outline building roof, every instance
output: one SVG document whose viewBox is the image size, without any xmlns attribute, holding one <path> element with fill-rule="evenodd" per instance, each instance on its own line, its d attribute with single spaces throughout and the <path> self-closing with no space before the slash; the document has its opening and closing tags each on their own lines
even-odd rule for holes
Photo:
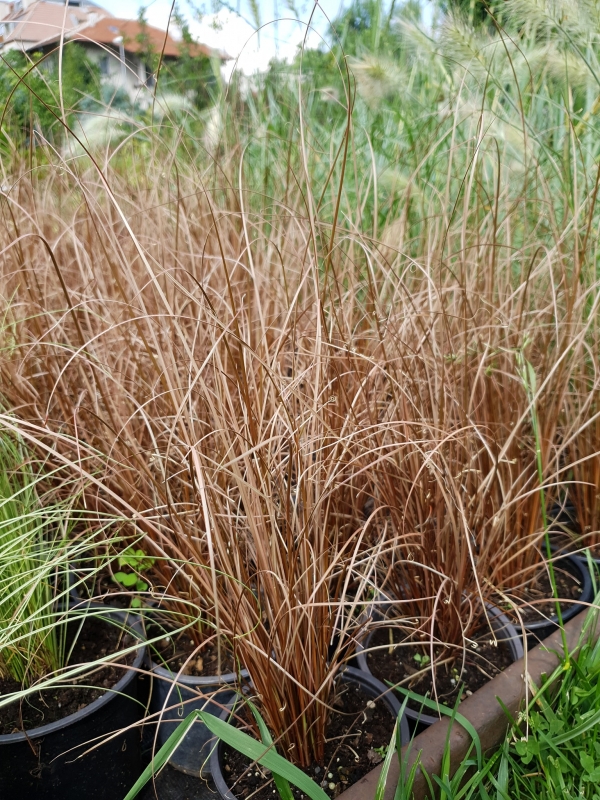
<svg viewBox="0 0 600 800">
<path fill-rule="evenodd" d="M 3 19 L 2 23 L 5 27 L 5 33 L 2 39 L 2 46 L 17 44 L 25 49 L 34 46 L 40 46 L 46 43 L 60 39 L 62 32 L 66 35 L 74 30 L 91 23 L 95 23 L 101 16 L 108 15 L 108 12 L 95 5 L 89 4 L 78 6 L 59 3 L 46 0 L 37 0 L 24 9 L 15 4 L 13 12 Z"/>
<path fill-rule="evenodd" d="M 146 48 L 146 44 L 142 42 L 142 36 L 153 50 L 168 57 L 178 57 L 181 52 L 181 44 L 165 31 L 146 24 L 142 26 L 139 21 L 116 18 L 107 11 L 85 0 L 72 0 L 66 5 L 55 0 L 34 0 L 24 7 L 23 0 L 18 0 L 12 4 L 12 12 L 0 21 L 0 32 L 3 27 L 4 31 L 0 38 L 0 49 L 20 48 L 29 51 L 59 42 L 61 38 L 114 47 L 116 38 L 122 35 L 125 51 L 135 54 Z M 192 44 L 189 51 L 193 55 L 217 55 L 222 59 L 228 58 L 201 44 Z"/>
<path fill-rule="evenodd" d="M 142 25 L 136 20 L 121 19 L 109 16 L 98 20 L 95 24 L 84 27 L 69 34 L 67 38 L 107 45 L 115 45 L 114 39 L 122 35 L 125 50 L 130 53 L 137 53 L 148 48 L 147 44 L 157 53 L 162 53 L 168 57 L 178 57 L 181 52 L 181 44 L 177 41 L 167 32 L 146 24 Z M 193 54 L 213 55 L 213 51 L 208 47 L 199 44 L 192 46 Z M 139 41 L 143 38 L 145 42 Z"/>
</svg>

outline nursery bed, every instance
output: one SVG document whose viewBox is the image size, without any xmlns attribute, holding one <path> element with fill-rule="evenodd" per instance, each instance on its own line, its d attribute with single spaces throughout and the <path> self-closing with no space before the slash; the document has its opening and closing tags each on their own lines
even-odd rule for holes
<svg viewBox="0 0 600 800">
<path fill-rule="evenodd" d="M 492 750 L 500 744 L 506 734 L 507 720 L 505 712 L 499 702 L 498 697 L 511 714 L 517 714 L 525 700 L 526 685 L 524 679 L 525 662 L 521 658 L 459 705 L 458 711 L 473 724 L 480 738 L 483 751 Z M 403 757 L 408 756 L 408 770 L 421 751 L 421 762 L 429 775 L 439 774 L 448 734 L 449 721 L 445 717 L 414 738 L 413 742 L 403 748 Z M 561 650 L 561 632 L 557 631 L 541 644 L 530 650 L 527 656 L 527 670 L 532 682 L 539 684 L 542 674 L 550 674 L 559 663 L 558 654 Z M 341 800 L 372 800 L 379 777 L 379 766 L 339 796 Z M 450 734 L 450 751 L 452 768 L 456 769 L 466 754 L 471 742 L 469 735 L 456 723 Z M 568 646 L 570 650 L 577 644 L 587 614 L 585 610 L 565 625 Z M 398 760 L 393 756 L 383 800 L 393 800 L 399 775 Z M 424 777 L 419 769 L 414 786 L 414 800 L 423 800 L 427 797 Z M 600 632 L 596 629 L 592 638 L 597 638 Z"/>
</svg>

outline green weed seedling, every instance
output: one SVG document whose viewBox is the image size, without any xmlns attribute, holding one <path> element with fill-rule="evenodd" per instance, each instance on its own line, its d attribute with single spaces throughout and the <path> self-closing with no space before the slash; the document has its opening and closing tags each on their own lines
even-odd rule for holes
<svg viewBox="0 0 600 800">
<path fill-rule="evenodd" d="M 120 570 L 113 575 L 113 580 L 126 589 L 132 589 L 138 593 L 146 592 L 149 587 L 148 582 L 141 577 L 146 572 L 154 566 L 155 558 L 146 555 L 143 550 L 130 547 L 123 551 L 118 559 L 118 565 Z M 133 597 L 131 601 L 131 608 L 137 608 L 141 607 L 141 599 L 138 597 Z"/>
</svg>

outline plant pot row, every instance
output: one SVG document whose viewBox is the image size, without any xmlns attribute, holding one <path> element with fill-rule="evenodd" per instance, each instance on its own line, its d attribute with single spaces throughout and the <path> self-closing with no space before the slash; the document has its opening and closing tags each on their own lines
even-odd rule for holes
<svg viewBox="0 0 600 800">
<path fill-rule="evenodd" d="M 547 618 L 517 626 L 499 608 L 489 605 L 487 609 L 489 620 L 498 644 L 503 644 L 512 663 L 522 659 L 524 652 L 523 641 L 530 648 L 554 632 L 558 626 L 558 619 L 554 613 Z M 568 605 L 562 613 L 563 622 L 567 622 L 593 600 L 592 582 L 586 565 L 576 558 L 564 556 L 556 558 L 560 567 L 571 574 L 581 589 L 579 600 Z M 393 688 L 379 680 L 372 674 L 369 664 L 368 653 L 375 634 L 371 631 L 357 644 L 354 661 L 359 669 L 351 670 L 353 674 L 367 676 L 379 697 L 394 699 L 388 707 L 393 712 L 393 708 L 397 708 L 398 697 Z M 232 792 L 224 770 L 224 759 L 225 745 L 221 741 L 212 749 L 210 768 L 217 791 L 223 800 L 238 800 L 236 794 Z M 404 711 L 402 725 L 412 732 L 419 733 L 431 725 L 439 721 L 441 715 L 435 715 L 424 710 L 407 705 Z M 376 611 L 374 617 L 385 625 L 385 614 Z M 225 713 L 221 716 L 225 718 L 229 715 Z M 392 627 L 393 620 L 388 620 Z"/>
<path fill-rule="evenodd" d="M 372 674 L 367 659 L 367 652 L 374 633 L 369 633 L 357 646 L 355 660 L 357 667 L 345 667 L 340 677 L 342 682 L 353 682 L 360 686 L 361 690 L 370 697 L 382 701 L 391 723 L 396 719 L 401 708 L 401 695 L 389 685 Z M 499 642 L 505 642 L 511 663 L 523 657 L 523 648 L 521 638 L 517 630 L 499 609 L 489 605 L 488 614 L 492 627 Z M 225 755 L 228 747 L 220 740 L 212 749 L 210 760 L 210 769 L 218 795 L 224 800 L 239 800 L 244 794 L 238 794 L 232 787 L 231 775 L 226 773 Z M 412 733 L 438 721 L 439 717 L 416 710 L 407 705 L 400 720 L 402 742 L 407 743 Z M 230 716 L 230 712 L 221 712 L 221 718 L 225 719 Z M 338 787 L 332 784 L 333 796 L 337 795 Z M 384 623 L 383 614 L 377 614 L 378 619 Z M 242 793 L 244 787 L 240 786 Z"/>
<path fill-rule="evenodd" d="M 113 621 L 126 627 L 140 642 L 134 661 L 120 680 L 100 697 L 75 713 L 55 722 L 22 732 L 0 736 L 0 796 L 42 800 L 59 797 L 64 800 L 84 795 L 91 800 L 121 800 L 142 770 L 140 724 L 145 716 L 148 699 L 150 710 L 159 721 L 154 744 L 159 748 L 193 708 L 226 717 L 236 697 L 240 678 L 247 679 L 246 671 L 211 677 L 176 676 L 164 667 L 150 662 L 152 682 L 144 670 L 146 656 L 141 618 L 116 609 L 105 611 Z M 182 771 L 194 775 L 213 773 L 216 787 L 224 799 L 233 797 L 221 772 L 222 747 L 213 748 L 214 739 L 204 725 L 197 721 L 171 759 L 171 764 Z M 369 633 L 356 647 L 355 663 L 358 668 L 346 667 L 341 680 L 358 682 L 370 697 L 383 696 L 388 714 L 395 718 L 400 707 L 397 693 L 372 675 L 367 656 L 374 633 Z M 500 610 L 490 606 L 488 614 L 497 639 L 505 642 L 513 662 L 523 656 L 523 633 Z M 581 596 L 563 612 L 563 622 L 567 621 L 594 597 L 587 564 L 580 558 L 562 556 L 560 562 L 581 584 Z M 557 627 L 556 615 L 523 625 L 529 647 L 550 635 Z M 437 716 L 407 707 L 401 724 L 403 737 L 407 737 L 409 728 L 418 730 L 438 720 Z M 149 682 L 152 686 L 150 700 L 147 695 Z"/>
<path fill-rule="evenodd" d="M 249 674 L 243 669 L 240 675 L 233 672 L 213 677 L 196 677 L 181 675 L 173 683 L 173 673 L 161 666 L 154 664 L 152 668 L 154 679 L 151 706 L 151 712 L 161 716 L 156 739 L 157 746 L 162 746 L 185 715 L 194 709 L 203 710 L 219 715 L 223 706 L 229 706 L 233 703 L 239 678 L 246 680 Z M 208 761 L 212 737 L 203 724 L 196 721 L 191 731 L 170 759 L 171 765 L 190 775 L 207 774 L 212 769 Z M 560 562 L 564 569 L 571 573 L 581 587 L 579 602 L 570 604 L 562 613 L 563 622 L 567 622 L 581 610 L 582 604 L 589 604 L 593 598 L 593 588 L 587 565 L 576 557 L 561 557 Z M 488 611 L 491 624 L 498 639 L 506 643 L 513 661 L 523 657 L 523 635 L 518 626 L 510 622 L 509 618 L 498 609 L 490 605 Z M 528 650 L 557 630 L 558 620 L 555 613 L 545 618 L 523 624 Z M 371 676 L 365 651 L 369 648 L 373 637 L 372 633 L 356 645 L 355 665 L 361 670 Z M 406 708 L 406 715 L 412 724 L 430 725 L 440 717 Z M 386 691 L 390 691 L 385 685 L 381 684 Z"/>
</svg>

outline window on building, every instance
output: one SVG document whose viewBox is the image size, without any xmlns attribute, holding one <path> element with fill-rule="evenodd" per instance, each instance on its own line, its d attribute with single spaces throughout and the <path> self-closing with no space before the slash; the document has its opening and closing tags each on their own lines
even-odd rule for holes
<svg viewBox="0 0 600 800">
<path fill-rule="evenodd" d="M 153 89 L 156 83 L 156 79 L 154 74 L 149 66 L 145 64 L 145 71 L 146 77 L 145 84 L 148 88 Z"/>
<path fill-rule="evenodd" d="M 100 56 L 99 65 L 101 75 L 105 76 L 109 76 L 109 56 L 107 55 Z"/>
</svg>

